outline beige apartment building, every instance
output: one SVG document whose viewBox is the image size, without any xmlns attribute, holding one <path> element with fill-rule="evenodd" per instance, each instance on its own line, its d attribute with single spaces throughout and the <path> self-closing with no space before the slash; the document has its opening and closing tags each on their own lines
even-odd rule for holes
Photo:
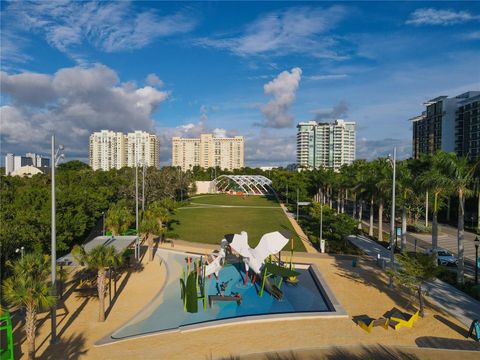
<svg viewBox="0 0 480 360">
<path fill-rule="evenodd" d="M 159 142 L 157 136 L 141 131 L 125 134 L 107 130 L 101 130 L 90 135 L 89 154 L 89 162 L 93 170 L 109 170 L 114 168 L 119 169 L 126 166 L 134 167 L 135 163 L 149 166 L 159 167 Z"/>
<path fill-rule="evenodd" d="M 152 166 L 159 167 L 160 160 L 159 159 L 159 142 L 157 136 L 143 131 L 135 131 L 127 134 L 127 144 L 126 148 L 127 152 L 127 166 L 133 167 L 137 164 L 145 164 L 148 166 Z"/>
<path fill-rule="evenodd" d="M 215 137 L 211 134 L 201 134 L 200 138 L 188 138 L 172 137 L 172 166 L 181 167 L 183 171 L 191 169 L 195 166 L 199 166 L 203 168 L 218 167 L 230 170 L 244 168 L 244 140 L 243 136 L 237 136 L 230 138 Z"/>
</svg>

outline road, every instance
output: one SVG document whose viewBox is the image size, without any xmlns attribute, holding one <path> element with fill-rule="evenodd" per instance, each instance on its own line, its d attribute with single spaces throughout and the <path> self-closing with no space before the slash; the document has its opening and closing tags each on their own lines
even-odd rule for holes
<svg viewBox="0 0 480 360">
<path fill-rule="evenodd" d="M 457 229 L 447 225 L 439 225 L 438 247 L 447 249 L 456 255 L 458 254 L 457 235 Z M 465 265 L 465 270 L 467 274 L 474 275 L 475 267 L 475 250 L 474 241 L 476 234 L 469 232 L 465 232 L 464 243 Z M 407 232 L 407 250 L 422 249 L 426 249 L 431 247 L 431 234 L 420 234 Z M 384 223 L 383 227 L 385 234 L 390 232 L 390 223 Z M 378 229 L 378 224 L 376 221 L 373 226 Z M 364 221 L 362 222 L 368 226 L 368 222 Z M 400 245 L 400 239 L 398 239 L 398 245 Z"/>
</svg>

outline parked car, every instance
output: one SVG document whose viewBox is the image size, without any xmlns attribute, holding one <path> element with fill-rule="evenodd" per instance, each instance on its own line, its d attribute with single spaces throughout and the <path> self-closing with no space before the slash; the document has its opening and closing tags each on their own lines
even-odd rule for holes
<svg viewBox="0 0 480 360">
<path fill-rule="evenodd" d="M 452 266 L 457 266 L 458 262 L 458 260 L 455 255 L 450 252 L 449 250 L 442 248 L 437 248 L 437 255 L 438 263 L 439 265 Z M 426 253 L 430 255 L 432 254 L 432 248 L 426 249 Z"/>
</svg>

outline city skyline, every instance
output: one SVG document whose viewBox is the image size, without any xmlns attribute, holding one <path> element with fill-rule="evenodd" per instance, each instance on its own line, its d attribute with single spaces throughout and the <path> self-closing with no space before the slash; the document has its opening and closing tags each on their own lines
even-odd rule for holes
<svg viewBox="0 0 480 360">
<path fill-rule="evenodd" d="M 245 136 L 245 166 L 286 165 L 296 160 L 296 124 L 305 121 L 332 121 L 338 118 L 357 122 L 357 158 L 373 158 L 386 155 L 397 145 L 400 159 L 411 156 L 412 132 L 409 119 L 422 111 L 424 101 L 440 96 L 452 96 L 470 90 L 480 90 L 477 64 L 480 60 L 478 48 L 480 13 L 473 2 L 336 3 L 331 2 L 233 3 L 74 2 L 69 3 L 1 3 L 1 68 L 1 131 L 2 155 L 29 151 L 48 153 L 50 134 L 55 130 L 58 141 L 65 144 L 67 158 L 88 162 L 88 138 L 90 133 L 104 129 L 125 132 L 140 130 L 154 132 L 159 136 L 161 165 L 168 165 L 171 159 L 171 137 L 194 137 L 208 132 L 223 136 Z"/>
</svg>

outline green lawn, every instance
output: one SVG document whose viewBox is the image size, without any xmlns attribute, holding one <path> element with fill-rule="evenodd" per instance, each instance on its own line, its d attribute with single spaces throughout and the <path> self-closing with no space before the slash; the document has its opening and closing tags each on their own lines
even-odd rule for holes
<svg viewBox="0 0 480 360">
<path fill-rule="evenodd" d="M 214 244 L 219 244 L 224 235 L 230 233 L 239 233 L 243 230 L 248 232 L 250 246 L 255 247 L 264 233 L 275 231 L 288 230 L 294 238 L 295 251 L 305 251 L 304 247 L 294 231 L 288 219 L 276 201 L 258 196 L 249 196 L 244 199 L 238 196 L 218 195 L 210 195 L 194 198 L 191 202 L 213 205 L 212 207 L 203 207 L 193 204 L 177 210 L 170 230 L 183 240 Z M 250 206 L 246 208 L 213 207 L 214 205 Z M 263 208 L 266 206 L 275 208 Z"/>
<path fill-rule="evenodd" d="M 272 206 L 279 207 L 278 202 L 274 198 L 270 199 L 266 197 L 262 196 L 248 196 L 244 197 L 233 195 L 217 194 L 219 195 L 200 195 L 191 199 L 191 202 L 197 204 L 223 205 L 244 206 Z"/>
</svg>

